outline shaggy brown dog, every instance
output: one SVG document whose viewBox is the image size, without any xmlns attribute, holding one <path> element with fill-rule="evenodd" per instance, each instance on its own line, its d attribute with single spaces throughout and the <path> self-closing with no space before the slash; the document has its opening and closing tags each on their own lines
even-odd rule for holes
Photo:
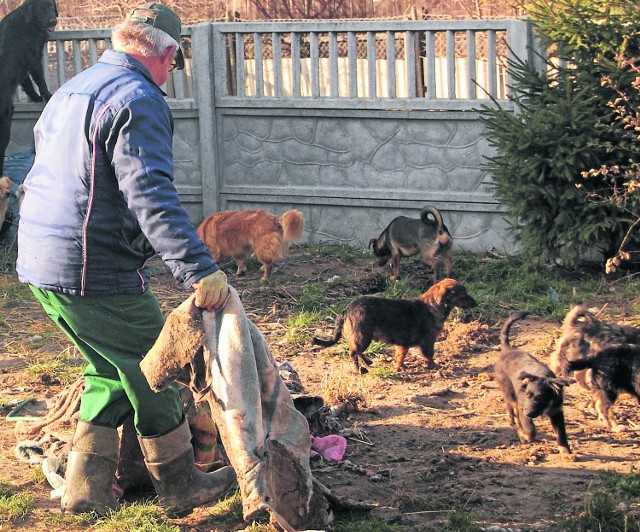
<svg viewBox="0 0 640 532">
<path fill-rule="evenodd" d="M 9 13 L 0 22 L 0 177 L 3 172 L 4 155 L 10 139 L 11 123 L 14 109 L 13 96 L 19 84 L 32 102 L 49 101 L 51 94 L 47 87 L 43 67 L 43 55 L 49 32 L 55 28 L 58 14 L 55 0 L 26 0 L 24 3 Z M 33 81 L 37 86 L 40 94 L 34 89 Z"/>
<path fill-rule="evenodd" d="M 593 391 L 593 402 L 599 421 L 611 430 L 617 432 L 627 430 L 625 426 L 618 423 L 613 413 L 612 408 L 620 393 L 625 392 L 633 396 L 640 402 L 640 345 L 618 345 L 605 348 L 593 356 L 579 360 L 565 361 L 564 368 L 567 372 L 591 370 L 590 386 Z"/>
<path fill-rule="evenodd" d="M 583 305 L 577 305 L 568 312 L 563 322 L 561 335 L 556 344 L 556 348 L 551 355 L 550 368 L 558 375 L 564 375 L 564 369 L 568 361 L 584 359 L 594 355 L 606 347 L 619 344 L 640 344 L 640 328 L 620 325 L 612 322 L 606 322 L 599 319 Z M 589 369 L 576 370 L 575 377 L 577 381 L 584 389 L 591 390 L 591 373 Z"/>
<path fill-rule="evenodd" d="M 216 213 L 204 220 L 197 229 L 199 235 L 211 252 L 217 262 L 226 257 L 235 259 L 237 266 L 237 275 L 242 275 L 247 271 L 246 260 L 253 252 L 261 263 L 263 272 L 262 280 L 268 280 L 274 262 L 286 255 L 290 243 L 296 242 L 301 238 L 305 223 L 303 215 L 300 211 L 294 209 L 286 212 L 280 216 L 276 216 L 263 210 L 247 210 L 241 211 L 227 210 Z"/>
<path fill-rule="evenodd" d="M 453 308 L 457 307 L 465 309 L 474 307 L 478 304 L 467 292 L 463 285 L 452 279 L 446 279 L 434 285 L 426 292 L 415 299 L 390 299 L 368 296 L 361 297 L 351 302 L 336 320 L 333 337 L 329 340 L 314 338 L 313 343 L 326 347 L 336 344 L 342 335 L 349 343 L 349 351 L 356 373 L 367 373 L 366 369 L 361 366 L 361 360 L 366 366 L 371 366 L 371 360 L 363 354 L 373 339 L 396 345 L 394 361 L 399 372 L 404 366 L 404 359 L 409 347 L 419 346 L 422 355 L 427 361 L 427 368 L 435 367 L 433 360 L 435 341 L 442 331 L 446 319 Z"/>
<path fill-rule="evenodd" d="M 566 380 L 560 379 L 544 364 L 528 353 L 511 347 L 509 340 L 509 332 L 512 324 L 526 316 L 527 312 L 516 312 L 509 317 L 503 325 L 501 333 L 501 355 L 494 367 L 497 382 L 502 392 L 506 405 L 507 418 L 511 426 L 515 425 L 520 441 L 527 444 L 534 440 L 536 432 L 532 419 L 544 415 L 550 420 L 556 437 L 559 452 L 566 459 L 573 459 L 567 439 L 563 409 L 563 387 L 570 383 Z"/>
<path fill-rule="evenodd" d="M 10 196 L 11 196 L 10 191 L 13 185 L 13 183 L 9 177 L 4 176 L 0 178 L 0 229 L 1 229 L 5 219 L 9 204 Z"/>
<path fill-rule="evenodd" d="M 391 280 L 398 279 L 400 274 L 400 258 L 412 256 L 420 252 L 423 261 L 433 269 L 434 285 L 437 281 L 437 272 L 438 258 L 442 258 L 444 262 L 446 271 L 446 277 L 452 277 L 452 250 L 453 240 L 437 208 L 429 206 L 422 208 L 420 219 L 414 219 L 403 216 L 395 217 L 378 238 L 370 240 L 369 247 L 373 246 L 373 253 L 380 258 L 378 265 L 382 266 L 390 260 L 390 264 L 392 271 Z M 434 221 L 430 220 L 429 214 L 433 215 Z"/>
</svg>

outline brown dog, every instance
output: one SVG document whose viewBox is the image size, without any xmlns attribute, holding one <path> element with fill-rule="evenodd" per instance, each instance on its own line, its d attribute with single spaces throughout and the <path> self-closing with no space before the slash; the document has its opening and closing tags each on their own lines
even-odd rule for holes
<svg viewBox="0 0 640 532">
<path fill-rule="evenodd" d="M 453 308 L 457 307 L 465 309 L 477 306 L 477 302 L 469 295 L 463 285 L 452 279 L 446 279 L 434 285 L 426 292 L 415 299 L 390 299 L 368 296 L 361 297 L 351 302 L 337 318 L 332 339 L 328 340 L 317 338 L 312 339 L 315 344 L 327 347 L 336 344 L 342 335 L 348 340 L 350 353 L 356 373 L 367 373 L 366 369 L 362 367 L 360 361 L 369 367 L 372 361 L 363 354 L 373 339 L 396 345 L 394 361 L 399 372 L 404 366 L 404 359 L 409 348 L 416 346 L 420 348 L 422 356 L 427 360 L 427 367 L 431 369 L 435 365 L 433 361 L 435 341 L 442 331 L 446 319 Z"/>
<path fill-rule="evenodd" d="M 433 269 L 434 285 L 437 281 L 437 266 L 439 257 L 443 259 L 447 277 L 452 277 L 452 250 L 453 240 L 446 226 L 438 209 L 427 205 L 421 212 L 420 219 L 414 219 L 403 216 L 395 217 L 379 237 L 370 239 L 369 247 L 373 247 L 374 254 L 380 258 L 378 265 L 382 266 L 390 260 L 392 272 L 391 280 L 398 279 L 400 274 L 400 258 L 412 256 L 420 252 L 423 261 Z M 429 218 L 429 214 L 433 215 L 434 221 Z"/>
<path fill-rule="evenodd" d="M 13 183 L 9 177 L 5 176 L 0 178 L 0 229 L 1 229 L 6 216 L 7 211 L 9 206 L 10 197 L 11 197 L 10 191 L 13 185 Z"/>
<path fill-rule="evenodd" d="M 198 234 L 210 250 L 216 261 L 220 261 L 224 257 L 233 258 L 237 264 L 237 275 L 241 275 L 247 272 L 246 260 L 253 252 L 261 263 L 263 272 L 262 280 L 268 280 L 274 262 L 284 257 L 290 243 L 296 242 L 301 238 L 305 223 L 303 215 L 300 211 L 294 209 L 286 212 L 280 216 L 276 216 L 263 210 L 247 210 L 241 211 L 227 210 L 216 213 L 204 220 L 197 229 Z"/>
<path fill-rule="evenodd" d="M 613 345 L 626 344 L 640 344 L 640 328 L 621 325 L 611 322 L 606 322 L 599 319 L 583 305 L 577 305 L 568 312 L 563 322 L 561 335 L 550 358 L 550 366 L 556 375 L 563 375 L 568 362 L 585 359 L 595 355 L 601 350 Z M 576 380 L 584 389 L 591 390 L 591 372 L 589 368 L 582 370 L 576 370 L 575 375 Z"/>
<path fill-rule="evenodd" d="M 567 437 L 563 409 L 563 387 L 570 383 L 566 380 L 560 379 L 544 364 L 528 353 L 510 346 L 509 333 L 512 324 L 526 316 L 526 311 L 513 313 L 504 323 L 501 332 L 501 355 L 494 367 L 497 382 L 502 392 L 506 406 L 507 417 L 510 425 L 515 426 L 521 443 L 530 443 L 535 439 L 536 429 L 532 419 L 545 415 L 551 422 L 556 438 L 559 452 L 566 459 L 573 460 Z"/>
</svg>

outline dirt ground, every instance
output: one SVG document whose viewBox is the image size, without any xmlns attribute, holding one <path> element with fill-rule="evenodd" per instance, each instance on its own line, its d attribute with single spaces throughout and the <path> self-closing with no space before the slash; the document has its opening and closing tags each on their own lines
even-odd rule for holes
<svg viewBox="0 0 640 532">
<path fill-rule="evenodd" d="M 304 296 L 304 287 L 315 283 L 326 286 L 326 300 L 335 303 L 379 290 L 388 271 L 378 267 L 369 255 L 347 259 L 305 247 L 295 248 L 288 259 L 277 266 L 269 283 L 261 283 L 257 264 L 250 264 L 250 274 L 237 278 L 231 263 L 225 265 L 232 285 L 238 290 L 248 314 L 265 336 L 278 363 L 289 362 L 299 374 L 307 392 L 322 396 L 329 406 L 339 406 L 338 396 L 358 398 L 357 410 L 338 418 L 348 442 L 343 463 L 335 464 L 322 460 L 312 462 L 314 475 L 337 495 L 374 504 L 372 513 L 403 530 L 439 530 L 453 508 L 473 513 L 478 524 L 489 529 L 555 530 L 558 522 L 578 511 L 588 494 L 601 484 L 601 471 L 634 472 L 640 456 L 637 437 L 640 424 L 636 402 L 624 396 L 615 407 L 619 420 L 630 428 L 627 432 L 612 433 L 602 427 L 589 407 L 589 395 L 574 384 L 566 389 L 564 407 L 570 444 L 577 460 L 565 462 L 558 453 L 548 420 L 537 420 L 538 438 L 533 444 L 520 444 L 514 429 L 508 425 L 493 374 L 500 323 L 464 322 L 455 312 L 447 323 L 445 337 L 436 343 L 436 369 L 427 371 L 421 358 L 412 350 L 407 357 L 407 369 L 401 374 L 353 376 L 349 361 L 341 353 L 342 347 L 323 349 L 292 335 L 287 320 Z M 32 395 L 49 403 L 62 388 L 61 383 L 37 381 L 25 373 L 25 359 L 55 357 L 69 344 L 49 326 L 41 309 L 29 298 L 16 302 L 0 300 L 0 389 L 0 399 L 14 404 Z M 48 485 L 31 485 L 29 466 L 15 459 L 14 423 L 3 418 L 0 422 L 0 479 L 12 479 L 18 486 L 28 486 L 36 500 L 36 509 L 24 525 L 14 527 L 32 530 L 52 530 L 45 516 L 59 512 L 57 501 L 50 501 Z M 532 317 L 521 322 L 512 330 L 512 344 L 530 351 L 546 363 L 559 332 L 560 322 Z M 160 262 L 153 264 L 153 287 L 167 313 L 187 297 Z M 604 286 L 596 300 L 585 303 L 606 307 L 610 318 L 622 322 L 631 320 L 631 301 L 622 301 L 614 286 Z M 403 274 L 417 288 L 429 287 L 431 276 L 418 261 L 403 261 Z M 196 510 L 191 517 L 175 521 L 186 530 L 202 531 L 213 529 L 205 514 Z M 374 367 L 392 367 L 392 347 L 374 359 Z M 330 322 L 301 331 L 308 336 L 331 334 Z M 28 348 L 36 334 L 48 338 L 35 350 Z M 11 281 L 6 275 L 0 291 L 8 291 Z M 505 302 L 504 317 L 514 310 Z"/>
</svg>

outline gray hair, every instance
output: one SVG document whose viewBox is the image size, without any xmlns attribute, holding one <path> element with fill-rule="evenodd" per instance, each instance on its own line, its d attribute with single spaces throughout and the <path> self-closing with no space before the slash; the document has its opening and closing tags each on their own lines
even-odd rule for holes
<svg viewBox="0 0 640 532">
<path fill-rule="evenodd" d="M 125 52 L 134 52 L 143 57 L 156 57 L 162 55 L 166 50 L 172 46 L 180 46 L 170 35 L 165 32 L 146 23 L 135 22 L 127 20 L 117 25 L 113 29 L 111 39 L 114 49 Z"/>
</svg>

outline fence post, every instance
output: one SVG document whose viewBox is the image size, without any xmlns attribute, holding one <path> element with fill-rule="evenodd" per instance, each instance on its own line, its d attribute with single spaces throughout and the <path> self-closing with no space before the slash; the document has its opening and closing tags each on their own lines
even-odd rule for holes
<svg viewBox="0 0 640 532">
<path fill-rule="evenodd" d="M 199 133 L 202 201 L 204 217 L 220 209 L 216 113 L 215 109 L 214 72 L 216 64 L 213 59 L 213 48 L 212 25 L 208 23 L 199 23 L 193 27 L 192 35 L 194 94 L 199 116 Z"/>
<path fill-rule="evenodd" d="M 521 20 L 515 20 L 510 22 L 507 34 L 508 53 L 508 57 L 511 61 L 515 57 L 524 62 L 530 62 L 532 58 L 531 44 L 529 40 L 530 33 L 529 28 L 529 23 Z M 508 85 L 510 88 L 513 84 L 513 80 L 509 72 L 508 79 Z"/>
</svg>

